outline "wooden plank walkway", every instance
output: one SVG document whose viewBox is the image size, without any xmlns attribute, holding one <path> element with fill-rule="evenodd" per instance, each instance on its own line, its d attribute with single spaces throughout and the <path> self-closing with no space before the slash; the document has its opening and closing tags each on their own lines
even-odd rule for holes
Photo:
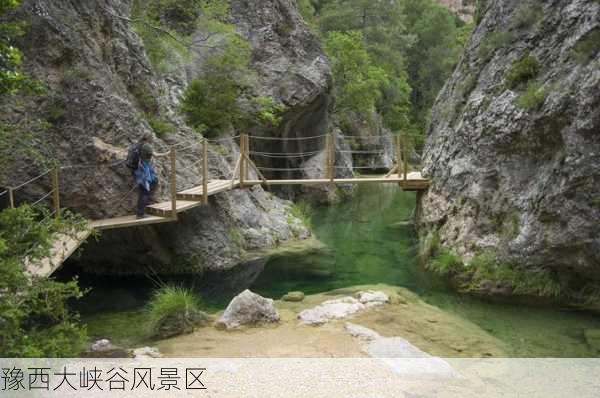
<svg viewBox="0 0 600 398">
<path fill-rule="evenodd" d="M 25 266 L 28 273 L 36 277 L 48 277 L 60 267 L 64 261 L 72 255 L 94 230 L 107 230 L 151 225 L 177 221 L 172 217 L 173 201 L 160 202 L 147 207 L 148 216 L 140 219 L 133 215 L 93 221 L 89 222 L 89 229 L 75 235 L 62 235 L 57 236 L 50 256 L 35 264 L 26 262 Z M 277 180 L 245 180 L 242 186 L 247 187 L 259 185 L 266 186 L 293 185 L 303 185 L 312 186 L 316 185 L 379 184 L 397 184 L 405 190 L 411 191 L 426 190 L 429 186 L 429 180 L 423 178 L 420 172 L 407 173 L 406 180 L 403 175 L 393 174 L 388 176 L 355 178 Z M 176 196 L 176 212 L 181 213 L 203 205 L 204 189 L 200 186 L 178 192 Z M 242 185 L 239 179 L 234 180 L 217 180 L 207 183 L 208 197 L 238 188 Z"/>
<path fill-rule="evenodd" d="M 76 234 L 58 234 L 55 238 L 53 246 L 50 250 L 50 256 L 43 259 L 37 262 L 31 262 L 26 259 L 24 265 L 26 272 L 33 277 L 38 278 L 48 277 L 58 269 L 63 263 L 67 259 L 73 254 L 90 235 L 92 232 L 92 228 L 89 228 Z"/>
</svg>

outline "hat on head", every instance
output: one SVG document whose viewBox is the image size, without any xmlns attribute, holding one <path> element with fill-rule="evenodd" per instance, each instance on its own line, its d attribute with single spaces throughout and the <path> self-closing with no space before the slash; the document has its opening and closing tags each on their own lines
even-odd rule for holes
<svg viewBox="0 0 600 398">
<path fill-rule="evenodd" d="M 141 158 L 144 160 L 148 160 L 152 158 L 153 154 L 153 149 L 151 145 L 147 143 L 143 145 L 141 149 Z"/>
</svg>

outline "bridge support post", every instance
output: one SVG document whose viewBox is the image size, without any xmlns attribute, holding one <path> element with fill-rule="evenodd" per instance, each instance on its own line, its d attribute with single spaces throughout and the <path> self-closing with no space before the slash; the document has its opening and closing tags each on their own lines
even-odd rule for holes
<svg viewBox="0 0 600 398">
<path fill-rule="evenodd" d="M 246 155 L 246 134 L 241 134 L 240 139 L 240 168 L 239 172 L 240 178 L 239 176 L 240 182 L 240 188 L 244 188 L 246 176 L 246 172 L 247 166 L 245 157 Z"/>
<path fill-rule="evenodd" d="M 208 204 L 208 166 L 208 140 L 205 138 L 203 141 L 203 150 L 202 171 L 202 175 L 203 195 L 203 204 Z"/>
<path fill-rule="evenodd" d="M 403 157 L 404 165 L 403 167 L 404 179 L 405 183 L 407 181 L 408 169 L 408 138 L 406 134 L 406 132 L 403 136 L 403 146 L 402 144 L 403 152 Z"/>
<path fill-rule="evenodd" d="M 15 208 L 14 191 L 12 187 L 9 187 L 8 189 L 9 201 L 9 205 L 11 209 L 13 209 Z"/>
<path fill-rule="evenodd" d="M 245 133 L 245 143 L 244 147 L 245 151 L 244 156 L 245 160 L 244 167 L 244 178 L 247 182 L 250 179 L 249 174 L 249 168 L 251 164 L 250 155 L 250 142 L 249 135 Z"/>
<path fill-rule="evenodd" d="M 400 134 L 395 136 L 395 142 L 396 162 L 396 168 L 398 172 L 399 173 L 400 173 L 402 162 L 401 141 L 401 136 Z"/>
<path fill-rule="evenodd" d="M 53 192 L 52 199 L 55 215 L 56 220 L 60 220 L 61 216 L 60 203 L 59 171 L 59 167 L 55 166 L 52 170 L 52 188 Z"/>
<path fill-rule="evenodd" d="M 330 152 L 331 150 L 330 161 L 331 165 L 330 166 L 330 180 L 332 183 L 335 178 L 336 174 L 335 169 L 335 152 L 336 138 L 336 134 L 335 132 L 331 134 L 330 145 Z"/>
<path fill-rule="evenodd" d="M 327 134 L 325 138 L 325 161 L 324 168 L 325 174 L 324 178 L 329 180 L 330 176 L 330 134 Z"/>
<path fill-rule="evenodd" d="M 176 163 L 176 153 L 175 149 L 171 149 L 170 153 L 170 163 L 171 171 L 170 180 L 171 202 L 171 218 L 176 221 L 178 217 L 177 214 L 177 186 Z"/>
</svg>

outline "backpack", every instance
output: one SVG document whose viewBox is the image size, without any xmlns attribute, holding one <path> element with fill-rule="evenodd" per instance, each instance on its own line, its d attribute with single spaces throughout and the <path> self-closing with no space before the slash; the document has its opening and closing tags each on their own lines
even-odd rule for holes
<svg viewBox="0 0 600 398">
<path fill-rule="evenodd" d="M 134 171 L 138 169 L 140 161 L 140 156 L 141 152 L 139 143 L 136 143 L 129 147 L 127 158 L 126 161 L 126 166 L 130 169 Z"/>
</svg>

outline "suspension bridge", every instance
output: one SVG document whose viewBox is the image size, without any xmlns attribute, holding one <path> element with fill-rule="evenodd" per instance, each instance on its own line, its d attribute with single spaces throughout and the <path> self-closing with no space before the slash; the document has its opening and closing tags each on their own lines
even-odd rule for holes
<svg viewBox="0 0 600 398">
<path fill-rule="evenodd" d="M 236 189 L 243 189 L 259 186 L 267 187 L 288 185 L 303 186 L 368 184 L 398 184 L 404 191 L 423 191 L 429 187 L 429 181 L 422 177 L 420 170 L 411 170 L 410 154 L 411 146 L 406 136 L 343 136 L 345 140 L 351 139 L 359 149 L 336 149 L 336 135 L 330 134 L 308 137 L 262 137 L 243 134 L 235 137 L 214 140 L 202 139 L 201 143 L 183 148 L 179 145 L 172 146 L 163 156 L 168 158 L 169 194 L 165 201 L 149 205 L 146 209 L 148 216 L 141 218 L 131 215 L 102 219 L 88 220 L 87 226 L 78 232 L 56 234 L 50 256 L 39 261 L 32 262 L 25 258 L 24 263 L 28 273 L 36 277 L 47 277 L 60 267 L 94 231 L 128 228 L 155 224 L 176 222 L 180 213 L 208 204 L 209 197 Z M 23 183 L 0 192 L 0 197 L 7 196 L 8 206 L 13 208 L 24 203 L 17 203 L 15 192 L 29 185 L 39 183 L 42 178 L 49 176 L 51 189 L 43 194 L 32 206 L 44 205 L 47 200 L 50 210 L 46 216 L 60 219 L 62 211 L 59 175 L 69 170 L 78 169 L 77 164 L 63 167 L 57 166 Z M 238 141 L 239 152 L 234 168 L 229 176 L 212 180 L 209 169 L 209 146 Z M 198 159 L 190 167 L 196 168 L 199 176 L 199 182 L 190 187 L 178 188 L 177 154 L 192 149 Z M 387 156 L 393 161 L 384 164 L 354 165 L 354 158 L 364 156 L 377 159 Z M 117 207 L 126 200 L 133 200 L 134 186 L 129 192 L 112 204 Z M 385 170 L 386 174 L 359 176 L 356 172 L 371 172 Z M 124 159 L 109 165 L 95 165 L 95 167 L 105 167 L 124 166 Z M 318 155 L 323 158 L 320 164 L 304 163 Z M 284 163 L 286 167 L 261 166 L 266 162 Z M 350 165 L 336 161 L 349 156 L 353 161 Z M 311 150 L 288 152 L 290 147 L 310 148 Z M 284 151 L 272 152 L 263 148 L 278 148 Z M 299 167 L 288 166 L 291 161 Z M 276 177 L 266 179 L 265 174 Z M 341 174 L 351 175 L 342 178 Z M 306 175 L 317 176 L 311 179 Z"/>
</svg>

